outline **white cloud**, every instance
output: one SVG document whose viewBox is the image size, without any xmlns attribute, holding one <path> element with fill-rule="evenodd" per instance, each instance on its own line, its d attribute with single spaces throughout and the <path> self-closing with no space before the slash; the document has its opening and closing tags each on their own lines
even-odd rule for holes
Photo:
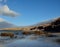
<svg viewBox="0 0 60 47">
<path fill-rule="evenodd" d="M 10 16 L 14 17 L 18 15 L 19 14 L 14 11 L 9 9 L 10 8 L 6 5 L 5 5 L 1 7 L 0 8 L 0 13 L 1 15 Z"/>
<path fill-rule="evenodd" d="M 0 0 L 0 2 L 5 1 L 3 2 L 7 2 L 7 0 Z"/>
<path fill-rule="evenodd" d="M 2 18 L 0 18 L 0 22 L 6 21 Z"/>
</svg>

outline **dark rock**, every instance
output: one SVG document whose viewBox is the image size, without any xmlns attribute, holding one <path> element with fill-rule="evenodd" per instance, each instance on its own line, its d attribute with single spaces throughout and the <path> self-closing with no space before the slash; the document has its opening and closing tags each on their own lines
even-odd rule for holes
<svg viewBox="0 0 60 47">
<path fill-rule="evenodd" d="M 48 37 L 57 37 L 57 35 L 48 35 Z"/>
<path fill-rule="evenodd" d="M 60 39 L 57 39 L 54 41 L 60 44 Z"/>
<path fill-rule="evenodd" d="M 60 32 L 60 18 L 59 18 L 54 21 L 50 23 L 50 25 L 45 27 L 44 30 L 44 31 L 49 32 Z"/>
<path fill-rule="evenodd" d="M 41 30 L 42 28 L 43 30 L 43 26 L 38 26 L 37 29 Z"/>
</svg>

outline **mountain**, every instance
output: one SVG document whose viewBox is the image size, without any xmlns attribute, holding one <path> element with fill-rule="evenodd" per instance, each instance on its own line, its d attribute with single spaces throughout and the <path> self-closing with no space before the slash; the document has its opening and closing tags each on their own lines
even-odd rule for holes
<svg viewBox="0 0 60 47">
<path fill-rule="evenodd" d="M 20 25 L 20 27 L 18 27 L 2 19 L 0 19 L 0 28 L 4 28 L 10 30 L 18 30 L 31 31 L 38 31 L 51 32 L 60 32 L 60 17 L 58 18 L 53 19 L 46 21 L 45 21 L 41 23 L 40 23 L 30 26 L 22 27 L 22 29 Z"/>
<path fill-rule="evenodd" d="M 0 28 L 7 28 L 16 27 L 16 25 L 12 24 L 1 18 L 0 19 Z"/>
<path fill-rule="evenodd" d="M 50 20 L 46 22 L 43 22 L 39 24 L 40 23 L 36 24 L 36 26 L 35 26 L 29 30 L 42 30 L 46 32 L 60 32 L 60 17 L 58 18 L 57 18 Z"/>
<path fill-rule="evenodd" d="M 45 27 L 44 30 L 50 32 L 60 32 L 60 17 L 56 19 L 54 20 L 56 21 L 51 22 L 50 25 Z"/>
</svg>

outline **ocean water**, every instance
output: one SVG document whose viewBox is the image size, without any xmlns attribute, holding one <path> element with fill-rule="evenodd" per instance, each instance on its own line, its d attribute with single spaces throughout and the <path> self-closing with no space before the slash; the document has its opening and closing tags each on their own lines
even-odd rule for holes
<svg viewBox="0 0 60 47">
<path fill-rule="evenodd" d="M 7 37 L 7 39 L 3 39 L 2 41 L 0 41 L 0 47 L 60 47 L 60 43 L 58 43 L 53 40 L 57 39 L 57 37 L 41 37 L 42 36 L 28 35 L 28 36 L 24 36 L 23 38 L 10 39 Z M 58 37 L 59 38 L 59 37 Z"/>
<path fill-rule="evenodd" d="M 55 41 L 56 39 L 60 39 L 60 36 L 59 37 L 45 37 L 45 36 L 42 36 L 41 35 L 39 36 L 39 35 L 34 35 L 34 34 L 31 34 L 31 35 L 22 35 L 22 34 L 17 35 L 18 37 L 17 38 L 3 37 L 0 36 L 0 47 L 60 47 L 60 43 L 57 42 Z M 60 35 L 60 34 L 59 34 Z"/>
</svg>

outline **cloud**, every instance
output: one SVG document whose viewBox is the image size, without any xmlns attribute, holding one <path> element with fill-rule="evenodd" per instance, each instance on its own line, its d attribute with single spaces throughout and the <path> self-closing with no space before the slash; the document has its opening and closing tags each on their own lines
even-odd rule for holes
<svg viewBox="0 0 60 47">
<path fill-rule="evenodd" d="M 6 21 L 2 18 L 0 18 L 0 22 Z"/>
<path fill-rule="evenodd" d="M 14 17 L 18 15 L 19 14 L 14 11 L 9 9 L 10 8 L 6 5 L 2 6 L 0 8 L 0 13 L 1 15 L 10 16 Z"/>
<path fill-rule="evenodd" d="M 7 2 L 7 0 L 0 0 L 0 2 L 5 1 L 3 2 Z"/>
<path fill-rule="evenodd" d="M 8 28 L 17 27 L 17 26 L 4 19 L 2 18 L 0 18 L 0 28 Z"/>
</svg>

